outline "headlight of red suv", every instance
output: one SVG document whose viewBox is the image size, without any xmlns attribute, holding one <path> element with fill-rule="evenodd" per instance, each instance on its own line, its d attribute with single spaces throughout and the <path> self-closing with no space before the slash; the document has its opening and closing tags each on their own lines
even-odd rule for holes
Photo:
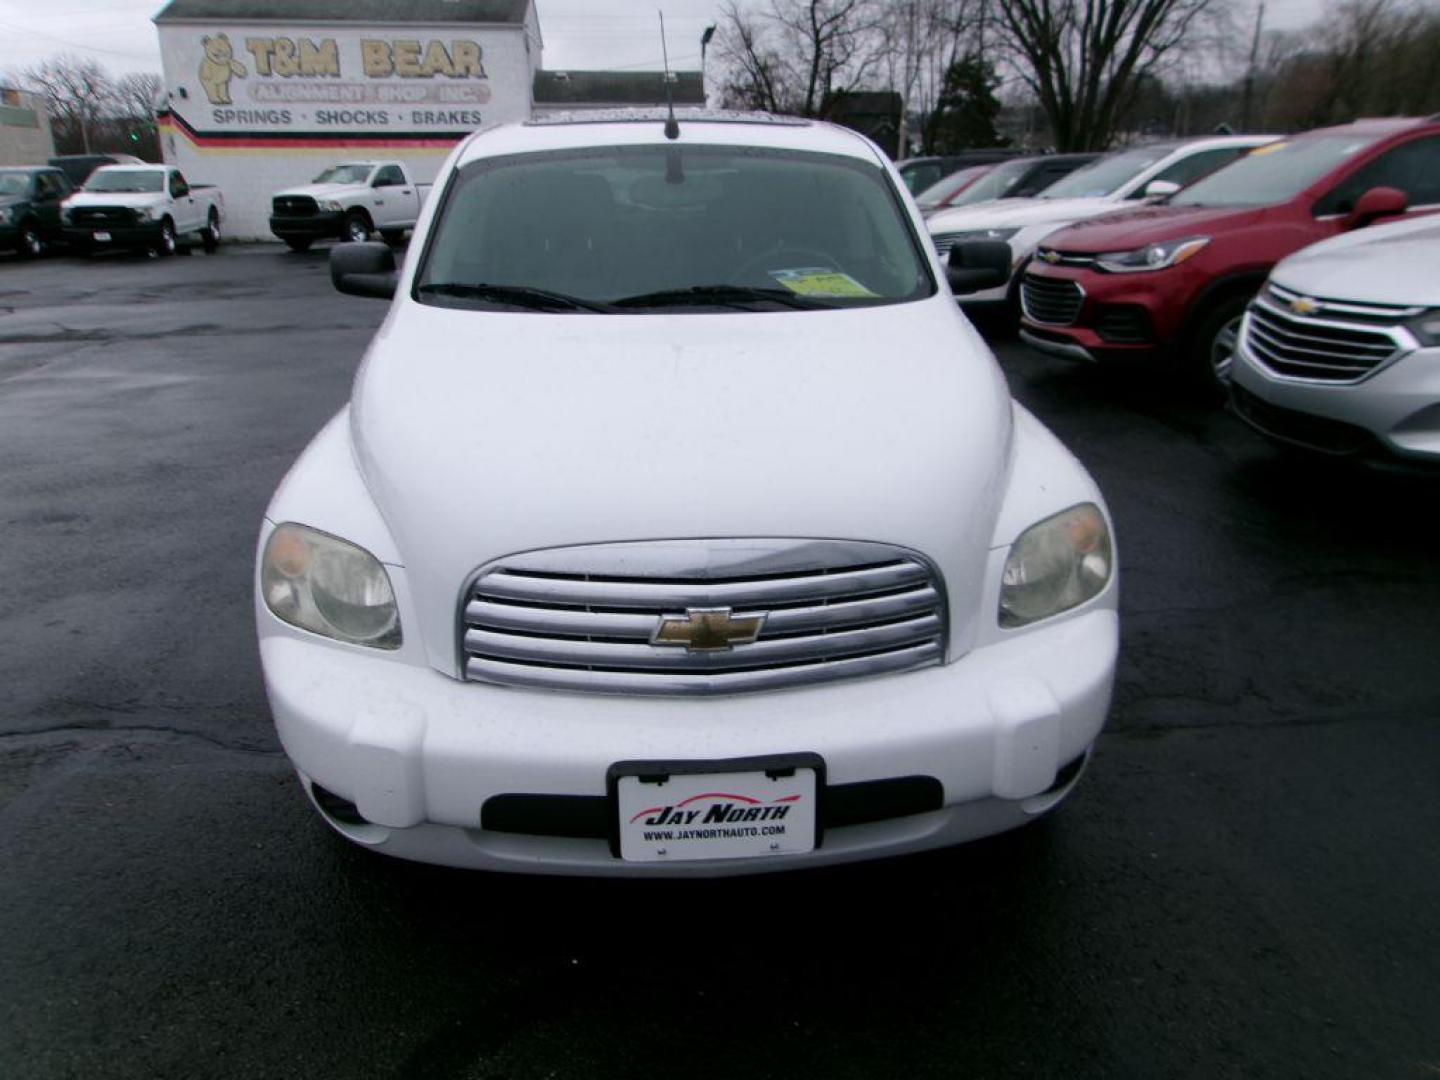
<svg viewBox="0 0 1440 1080">
<path fill-rule="evenodd" d="M 1098 255 L 1096 262 L 1098 267 L 1109 272 L 1123 273 L 1149 271 L 1167 268 L 1183 262 L 1194 256 L 1209 243 L 1210 237 L 1193 237 L 1184 239 L 1153 244 L 1130 251 Z"/>
</svg>

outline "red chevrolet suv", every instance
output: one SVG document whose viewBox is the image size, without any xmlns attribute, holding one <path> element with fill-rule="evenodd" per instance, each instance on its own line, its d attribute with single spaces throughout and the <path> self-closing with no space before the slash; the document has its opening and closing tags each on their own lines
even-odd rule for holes
<svg viewBox="0 0 1440 1080">
<path fill-rule="evenodd" d="M 1226 382 L 1244 310 L 1277 260 L 1324 238 L 1402 213 L 1440 210 L 1440 115 L 1429 119 L 1373 119 L 1311 132 L 1262 147 L 1170 197 L 1164 204 L 1118 212 L 1066 228 L 1044 239 L 1026 274 L 1021 288 L 1023 339 L 1043 351 L 1088 360 L 1173 352 L 1209 388 Z"/>
</svg>

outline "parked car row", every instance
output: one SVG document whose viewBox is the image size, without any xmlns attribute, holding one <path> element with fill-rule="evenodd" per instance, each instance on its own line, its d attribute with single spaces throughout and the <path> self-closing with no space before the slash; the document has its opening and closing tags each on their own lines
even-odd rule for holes
<svg viewBox="0 0 1440 1080">
<path fill-rule="evenodd" d="M 147 250 L 168 256 L 187 235 L 197 238 L 207 252 L 218 248 L 225 214 L 223 193 L 213 185 L 190 183 L 178 168 L 133 160 L 106 164 L 110 156 L 55 159 L 51 165 L 0 169 L 0 250 L 14 250 L 27 257 L 39 256 L 49 244 L 62 243 L 79 252 L 112 247 Z M 415 182 L 403 162 L 347 162 L 327 168 L 310 184 L 278 192 L 272 200 L 271 231 L 294 250 L 305 250 L 318 239 L 366 240 L 376 231 L 389 242 L 398 243 L 416 223 L 432 185 Z"/>
<path fill-rule="evenodd" d="M 995 243 L 1007 243 L 1011 272 L 1006 285 L 962 297 L 963 305 L 998 301 L 1017 305 L 1021 338 L 1040 351 L 1078 360 L 1179 360 L 1182 373 L 1213 398 L 1226 397 L 1246 422 L 1282 441 L 1327 453 L 1387 461 L 1440 462 L 1440 375 L 1433 370 L 1440 338 L 1440 219 L 1425 216 L 1440 210 L 1440 115 L 1426 119 L 1370 119 L 1283 139 L 1236 138 L 1147 147 L 1116 154 L 1076 171 L 1034 200 L 1004 199 L 965 211 L 942 211 L 927 220 L 933 244 L 963 266 L 995 261 Z"/>
</svg>

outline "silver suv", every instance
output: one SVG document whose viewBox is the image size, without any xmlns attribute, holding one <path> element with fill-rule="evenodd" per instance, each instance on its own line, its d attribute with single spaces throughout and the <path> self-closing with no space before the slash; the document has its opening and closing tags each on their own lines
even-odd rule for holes
<svg viewBox="0 0 1440 1080">
<path fill-rule="evenodd" d="M 1232 393 L 1236 412 L 1252 426 L 1274 439 L 1321 453 L 1392 463 L 1398 459 L 1420 464 L 1440 464 L 1440 274 L 1440 215 L 1413 218 L 1340 236 L 1312 246 L 1279 263 L 1246 314 L 1234 367 Z"/>
</svg>

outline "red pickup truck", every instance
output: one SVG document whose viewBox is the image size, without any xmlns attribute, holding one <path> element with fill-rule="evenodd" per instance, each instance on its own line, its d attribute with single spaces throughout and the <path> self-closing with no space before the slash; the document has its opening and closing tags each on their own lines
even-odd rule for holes
<svg viewBox="0 0 1440 1080">
<path fill-rule="evenodd" d="M 1315 131 L 1262 147 L 1170 197 L 1165 204 L 1119 212 L 1069 227 L 1045 239 L 1022 282 L 1022 339 L 1043 351 L 1086 360 L 1173 353 L 1209 389 L 1226 383 L 1242 314 L 1276 262 L 1313 242 L 1398 214 L 1440 210 L 1440 115 L 1427 119 L 1372 119 Z"/>
</svg>

